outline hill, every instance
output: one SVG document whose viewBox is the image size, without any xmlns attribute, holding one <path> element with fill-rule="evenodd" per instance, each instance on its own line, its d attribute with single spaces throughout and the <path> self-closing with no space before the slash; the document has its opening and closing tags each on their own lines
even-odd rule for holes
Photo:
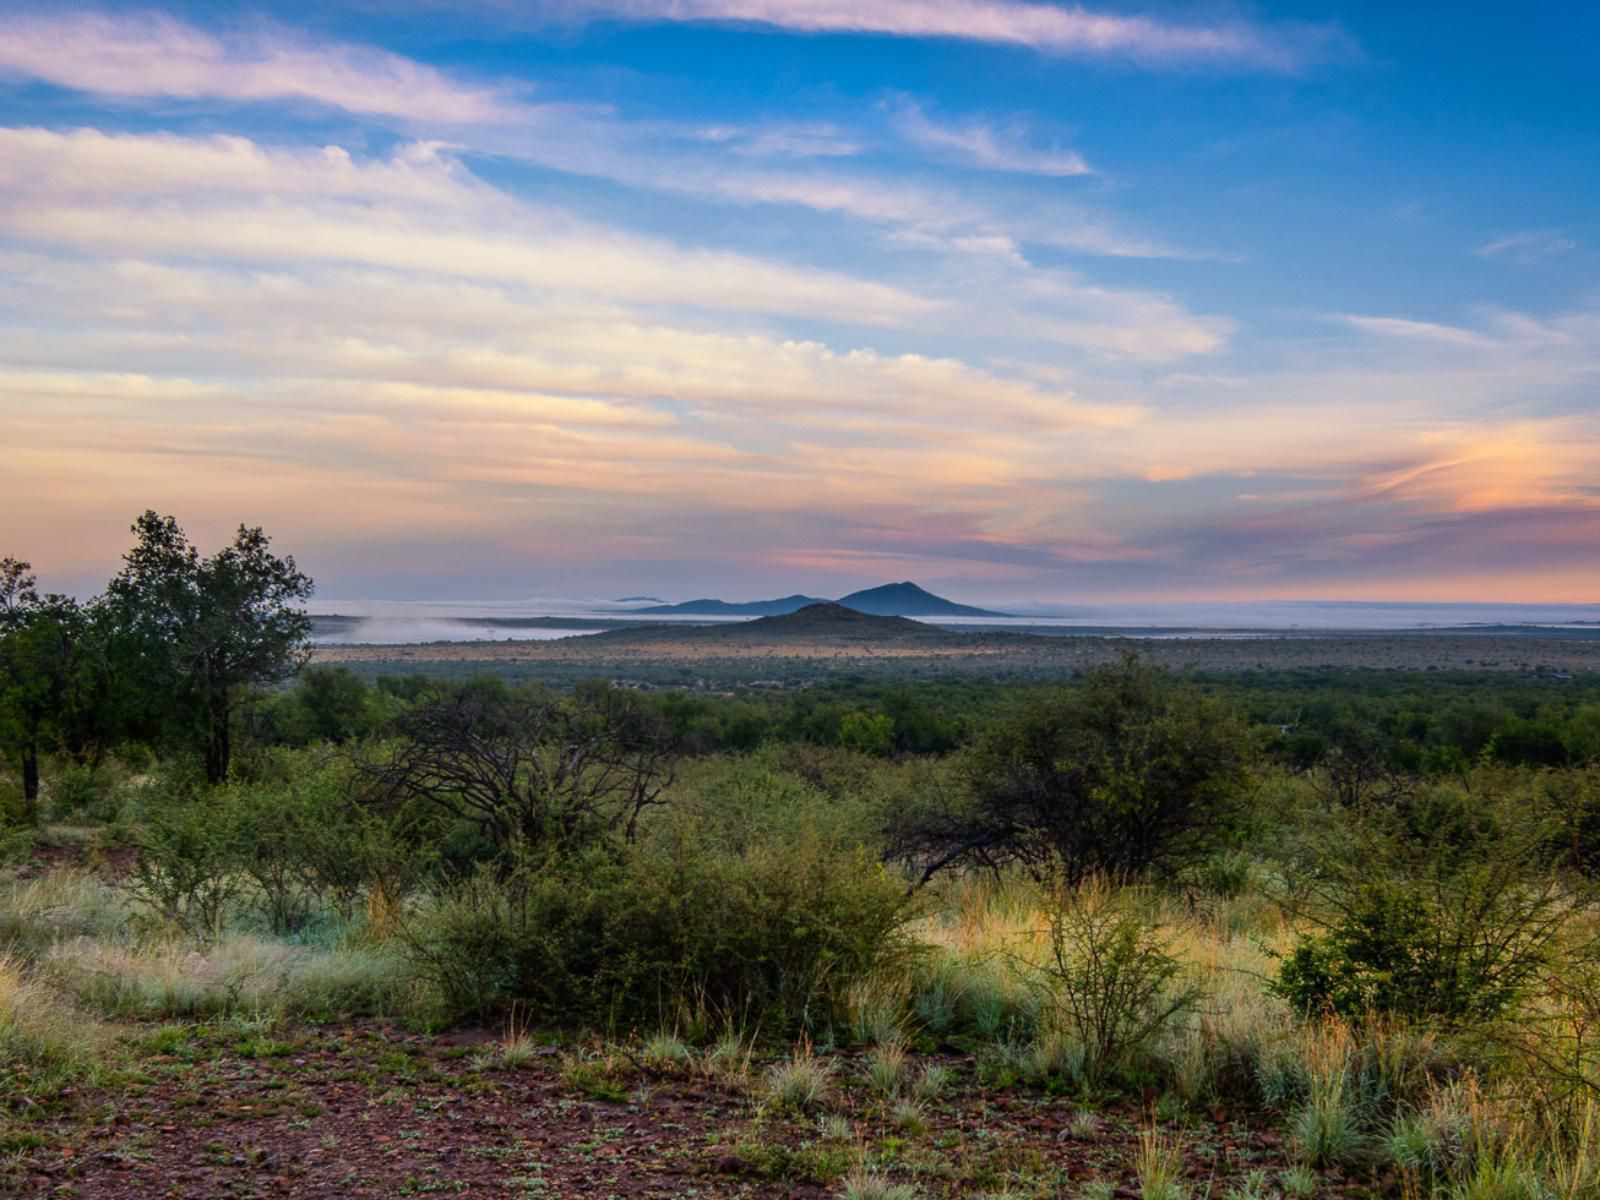
<svg viewBox="0 0 1600 1200">
<path fill-rule="evenodd" d="M 872 614 L 838 603 L 820 602 L 786 615 L 767 617 L 733 628 L 758 637 L 776 638 L 828 636 L 891 640 L 910 638 L 944 638 L 950 635 L 939 628 L 901 616 Z"/>
<path fill-rule="evenodd" d="M 655 645 L 688 644 L 707 650 L 714 646 L 743 647 L 778 645 L 868 644 L 885 646 L 948 641 L 959 636 L 935 626 L 903 617 L 868 614 L 823 600 L 793 612 L 759 618 L 751 621 L 711 625 L 654 625 L 605 632 L 583 640 L 606 644 L 626 642 Z"/>
<path fill-rule="evenodd" d="M 960 604 L 932 594 L 914 583 L 907 581 L 854 592 L 833 603 L 863 613 L 882 616 L 935 617 L 941 616 L 1000 617 L 1006 614 Z M 795 613 L 809 606 L 831 603 L 816 597 L 798 594 L 770 600 L 743 602 L 731 602 L 708 598 L 635 610 L 635 614 L 701 616 L 775 616 Z"/>
<path fill-rule="evenodd" d="M 711 616 L 769 616 L 790 614 L 808 606 L 827 602 L 817 598 L 797 594 L 776 599 L 746 602 L 729 602 L 718 599 L 704 598 L 676 604 L 663 604 L 636 610 L 635 614 Z"/>
<path fill-rule="evenodd" d="M 956 603 L 931 593 L 910 581 L 904 581 L 855 592 L 840 599 L 837 604 L 865 613 L 881 615 L 927 616 L 1003 617 L 1007 614 Z"/>
</svg>

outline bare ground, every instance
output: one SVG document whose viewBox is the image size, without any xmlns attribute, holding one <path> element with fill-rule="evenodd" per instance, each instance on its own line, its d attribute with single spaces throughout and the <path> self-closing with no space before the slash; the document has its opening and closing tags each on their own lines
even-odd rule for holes
<svg viewBox="0 0 1600 1200">
<path fill-rule="evenodd" d="M 22 1195 L 95 1198 L 260 1196 L 337 1197 L 461 1194 L 477 1197 L 823 1197 L 836 1195 L 842 1174 L 864 1154 L 885 1177 L 918 1183 L 927 1196 L 972 1196 L 1011 1187 L 1042 1196 L 1075 1191 L 1088 1179 L 1105 1179 L 1123 1200 L 1136 1196 L 1133 1162 L 1139 1130 L 1148 1120 L 1137 1101 L 1120 1102 L 1079 1121 L 1080 1105 L 1039 1091 L 981 1083 L 975 1059 L 954 1052 L 927 1055 L 951 1067 L 956 1081 L 926 1109 L 925 1129 L 903 1129 L 865 1083 L 863 1063 L 851 1055 L 831 1055 L 837 1082 L 826 1108 L 852 1123 L 848 1140 L 823 1136 L 816 1112 L 773 1111 L 743 1081 L 711 1079 L 694 1066 L 663 1073 L 636 1067 L 574 1079 L 571 1048 L 544 1047 L 519 1067 L 486 1066 L 474 1057 L 488 1033 L 430 1037 L 372 1023 L 342 1028 L 303 1028 L 267 1035 L 225 1025 L 133 1028 L 137 1064 L 106 1086 L 43 1098 L 22 1125 L 9 1125 L 11 1189 Z M 1173 1125 L 1193 1187 L 1220 1194 L 1254 1168 L 1278 1171 L 1289 1162 L 1279 1135 L 1216 1111 Z M 1365 1195 L 1382 1180 L 1359 1185 L 1335 1175 L 1319 1200 Z"/>
</svg>

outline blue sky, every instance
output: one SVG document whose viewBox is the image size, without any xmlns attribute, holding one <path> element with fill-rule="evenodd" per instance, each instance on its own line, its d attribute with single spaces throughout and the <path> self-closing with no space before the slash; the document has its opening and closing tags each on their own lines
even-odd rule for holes
<svg viewBox="0 0 1600 1200">
<path fill-rule="evenodd" d="M 91 588 L 115 567 L 133 513 L 156 506 L 211 540 L 241 520 L 265 524 L 333 596 L 393 597 L 832 592 L 906 576 L 977 599 L 1186 598 L 1593 599 L 1600 534 L 1600 74 L 1592 69 L 1600 11 L 1589 5 L 1052 5 L 1001 0 L 439 0 L 435 2 L 10 6 L 0 33 L 0 412 L 13 453 L 0 541 L 58 587 Z"/>
</svg>

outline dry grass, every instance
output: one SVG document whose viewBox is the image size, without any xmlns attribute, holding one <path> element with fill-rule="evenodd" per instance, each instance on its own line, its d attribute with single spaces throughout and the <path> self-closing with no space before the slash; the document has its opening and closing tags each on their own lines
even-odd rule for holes
<svg viewBox="0 0 1600 1200">
<path fill-rule="evenodd" d="M 75 937 L 116 938 L 126 931 L 132 912 L 125 896 L 116 888 L 81 870 L 57 870 L 26 879 L 11 878 L 0 884 L 0 944 L 33 955 L 40 955 L 56 942 Z"/>
<path fill-rule="evenodd" d="M 377 947 L 309 948 L 237 933 L 205 945 L 171 941 L 116 943 L 81 936 L 52 946 L 41 959 L 41 969 L 86 1006 L 109 1016 L 145 1018 L 204 1017 L 241 1013 L 328 1018 L 349 1015 L 380 1015 L 402 1011 L 412 996 L 412 982 L 403 961 Z"/>
<path fill-rule="evenodd" d="M 22 1066 L 32 1075 L 54 1078 L 96 1065 L 110 1041 L 100 1026 L 74 1011 L 40 980 L 30 974 L 18 958 L 0 956 L 0 1067 Z"/>
</svg>

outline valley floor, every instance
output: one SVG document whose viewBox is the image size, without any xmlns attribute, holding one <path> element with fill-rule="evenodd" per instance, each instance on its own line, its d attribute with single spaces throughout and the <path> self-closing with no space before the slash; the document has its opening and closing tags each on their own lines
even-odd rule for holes
<svg viewBox="0 0 1600 1200">
<path fill-rule="evenodd" d="M 1051 675 L 1112 662 L 1130 650 L 1171 667 L 1221 671 L 1334 667 L 1421 670 L 1477 669 L 1561 672 L 1600 670 L 1600 639 L 1490 634 L 1360 634 L 1282 637 L 1174 638 L 1169 639 L 952 633 L 944 637 L 870 640 L 834 637 L 737 637 L 730 628 L 710 637 L 652 631 L 651 636 L 581 636 L 548 641 L 490 641 L 392 645 L 320 646 L 315 661 L 402 672 L 432 666 L 563 676 L 584 672 L 618 678 L 647 677 L 662 670 L 685 670 L 693 673 L 745 675 L 766 665 L 783 674 L 810 669 L 826 673 L 857 669 L 910 673 Z"/>
</svg>

